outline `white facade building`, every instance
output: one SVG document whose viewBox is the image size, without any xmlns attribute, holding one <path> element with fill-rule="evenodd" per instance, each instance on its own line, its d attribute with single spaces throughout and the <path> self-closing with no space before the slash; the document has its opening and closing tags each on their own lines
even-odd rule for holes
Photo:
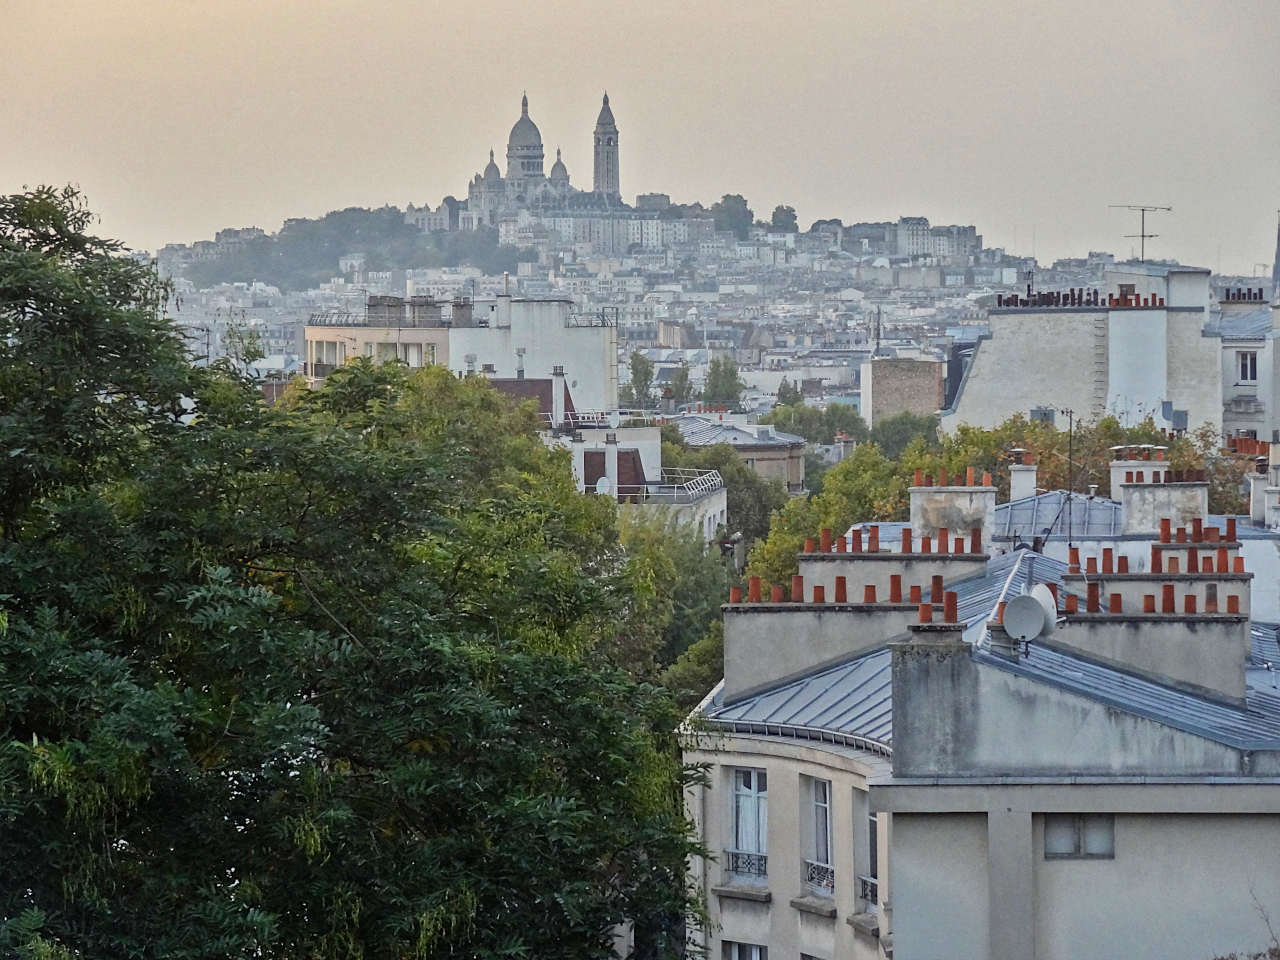
<svg viewBox="0 0 1280 960">
<path fill-rule="evenodd" d="M 1090 538 L 1064 561 L 1011 542 L 1031 500 L 997 506 L 991 485 L 914 487 L 911 523 L 856 527 L 833 544 L 829 532 L 807 544 L 790 590 L 753 582 L 725 608 L 724 680 L 700 706 L 686 732 L 688 761 L 708 764 L 708 783 L 690 788 L 686 803 L 710 856 L 691 865 L 707 892 L 711 924 L 693 933 L 711 955 L 918 960 L 1113 957 L 1141 960 L 1210 956 L 1265 948 L 1272 936 L 1260 911 L 1280 902 L 1280 700 L 1270 667 L 1280 660 L 1276 624 L 1255 620 L 1251 610 L 1277 609 L 1274 564 L 1255 578 L 1250 557 L 1277 553 L 1280 539 L 1238 518 L 1204 517 L 1207 486 L 1195 475 L 1167 478 L 1157 462 L 1125 458 L 1117 462 L 1119 499 L 1103 517 L 1081 509 L 1072 525 Z M 1024 643 L 1006 631 L 1005 613 L 1017 598 L 1057 627 Z M 1057 591 L 1046 607 L 1023 597 L 1038 583 Z"/>
</svg>

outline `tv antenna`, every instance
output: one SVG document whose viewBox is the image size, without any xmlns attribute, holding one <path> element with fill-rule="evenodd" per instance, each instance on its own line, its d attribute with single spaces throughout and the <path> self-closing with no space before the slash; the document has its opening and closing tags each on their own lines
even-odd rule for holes
<svg viewBox="0 0 1280 960">
<path fill-rule="evenodd" d="M 1170 212 L 1174 209 L 1170 206 L 1131 204 L 1112 204 L 1108 207 L 1140 212 L 1140 233 L 1135 235 L 1123 235 L 1127 238 L 1140 238 L 1140 255 L 1139 262 L 1145 262 L 1145 239 L 1154 238 L 1160 235 L 1152 233 L 1147 233 L 1145 229 L 1145 216 L 1147 212 L 1163 211 Z"/>
</svg>

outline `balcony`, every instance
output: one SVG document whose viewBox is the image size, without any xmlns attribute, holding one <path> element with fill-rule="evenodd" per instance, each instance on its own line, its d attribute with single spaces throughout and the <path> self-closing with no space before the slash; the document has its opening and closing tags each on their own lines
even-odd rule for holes
<svg viewBox="0 0 1280 960">
<path fill-rule="evenodd" d="M 619 485 L 617 492 L 619 500 L 637 503 L 664 504 L 690 504 L 722 489 L 725 485 L 721 476 L 717 470 L 706 471 L 687 469 L 663 469 L 661 482 L 635 485 Z"/>
<path fill-rule="evenodd" d="M 804 885 L 808 891 L 819 896 L 830 897 L 834 895 L 835 869 L 830 865 L 806 859 L 802 861 Z"/>
<path fill-rule="evenodd" d="M 878 903 L 878 882 L 877 878 L 865 875 L 859 875 L 857 878 L 858 892 L 859 899 L 872 906 Z"/>
<path fill-rule="evenodd" d="M 750 852 L 731 850 L 724 850 L 724 869 L 730 875 L 736 878 L 761 879 L 767 877 L 767 855 L 763 853 Z"/>
</svg>

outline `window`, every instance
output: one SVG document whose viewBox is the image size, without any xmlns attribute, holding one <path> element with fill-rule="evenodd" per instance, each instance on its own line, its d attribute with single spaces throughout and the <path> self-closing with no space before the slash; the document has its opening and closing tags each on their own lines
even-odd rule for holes
<svg viewBox="0 0 1280 960">
<path fill-rule="evenodd" d="M 1114 816 L 1110 814 L 1045 814 L 1044 855 L 1046 859 L 1082 858 L 1109 859 L 1114 857 Z"/>
<path fill-rule="evenodd" d="M 733 874 L 762 877 L 767 875 L 767 775 L 765 770 L 737 768 L 733 770 L 732 820 L 733 832 L 730 850 L 726 851 L 726 869 Z"/>
<path fill-rule="evenodd" d="M 834 871 L 831 864 L 831 781 L 806 777 L 811 804 L 809 851 L 803 863 L 805 887 L 820 895 L 830 896 L 834 889 Z"/>
<path fill-rule="evenodd" d="M 876 812 L 869 812 L 867 818 L 867 830 L 868 872 L 858 878 L 859 882 L 858 896 L 869 906 L 874 906 L 878 901 L 878 821 Z"/>
<path fill-rule="evenodd" d="M 1237 356 L 1239 371 L 1239 379 L 1243 382 L 1257 382 L 1257 355 L 1256 351 L 1237 351 Z"/>
<path fill-rule="evenodd" d="M 768 960 L 768 950 L 767 946 L 729 941 L 723 941 L 723 960 Z"/>
</svg>

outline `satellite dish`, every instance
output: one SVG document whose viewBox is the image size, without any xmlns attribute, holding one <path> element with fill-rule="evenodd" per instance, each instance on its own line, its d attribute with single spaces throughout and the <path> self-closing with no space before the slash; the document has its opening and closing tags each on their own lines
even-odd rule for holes
<svg viewBox="0 0 1280 960">
<path fill-rule="evenodd" d="M 1004 613 L 1003 624 L 1005 631 L 1014 639 L 1020 641 L 1029 641 L 1039 636 L 1045 628 L 1045 610 L 1037 598 L 1030 595 L 1023 595 L 1007 602 Z"/>
<path fill-rule="evenodd" d="M 606 476 L 599 478 L 595 486 L 596 493 L 600 495 L 608 495 L 612 493 L 613 484 L 611 480 Z"/>
<path fill-rule="evenodd" d="M 609 414 L 609 426 L 613 429 L 617 429 L 621 422 L 620 414 L 615 410 Z"/>
<path fill-rule="evenodd" d="M 1030 596 L 1036 599 L 1043 608 L 1045 618 L 1043 627 L 1040 635 L 1046 635 L 1052 632 L 1056 626 L 1057 616 L 1056 601 L 1053 594 L 1045 584 L 1036 584 L 1031 591 Z"/>
</svg>

